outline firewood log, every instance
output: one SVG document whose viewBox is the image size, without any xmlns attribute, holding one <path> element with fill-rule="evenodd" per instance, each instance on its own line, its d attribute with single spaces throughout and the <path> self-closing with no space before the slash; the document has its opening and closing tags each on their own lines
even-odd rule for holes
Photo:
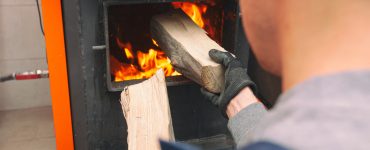
<svg viewBox="0 0 370 150">
<path fill-rule="evenodd" d="M 144 82 L 126 87 L 125 89 L 121 94 L 121 103 L 123 112 L 127 123 L 128 129 L 128 136 L 127 140 L 128 144 L 128 150 L 160 150 L 159 139 L 170 141 L 174 141 L 174 136 L 167 92 L 165 78 L 163 70 L 159 70 L 154 76 Z"/>
<path fill-rule="evenodd" d="M 216 49 L 222 51 L 227 51 L 214 41 L 208 37 L 206 32 L 192 21 L 186 14 L 181 11 L 175 11 L 170 13 L 154 16 L 151 21 L 151 35 L 157 42 L 160 47 L 166 54 L 170 58 L 171 62 L 175 69 L 186 77 L 205 87 L 209 92 L 218 93 L 224 88 L 224 68 L 210 59 L 208 52 L 212 49 Z"/>
</svg>

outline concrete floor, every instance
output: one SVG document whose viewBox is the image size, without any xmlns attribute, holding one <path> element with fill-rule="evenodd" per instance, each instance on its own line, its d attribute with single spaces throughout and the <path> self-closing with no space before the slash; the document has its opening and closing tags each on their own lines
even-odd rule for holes
<svg viewBox="0 0 370 150">
<path fill-rule="evenodd" d="M 56 149 L 55 138 L 53 123 L 52 112 L 51 107 L 40 107 L 38 108 L 26 109 L 6 111 L 0 111 L 0 150 L 52 150 Z"/>
</svg>

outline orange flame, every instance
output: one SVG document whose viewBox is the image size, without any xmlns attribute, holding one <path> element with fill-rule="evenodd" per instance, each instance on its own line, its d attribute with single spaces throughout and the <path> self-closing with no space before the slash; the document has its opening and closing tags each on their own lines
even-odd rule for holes
<svg viewBox="0 0 370 150">
<path fill-rule="evenodd" d="M 125 53 L 127 58 L 129 59 L 133 59 L 134 58 L 133 53 L 130 49 L 126 48 L 124 48 Z"/>
<path fill-rule="evenodd" d="M 207 5 L 199 3 L 185 2 L 172 2 L 173 7 L 176 8 L 182 9 L 198 26 L 204 29 L 211 38 L 215 39 L 216 33 L 214 28 L 210 25 L 210 21 L 209 18 L 206 18 L 205 15 L 207 13 L 208 7 Z"/>
<path fill-rule="evenodd" d="M 121 81 L 139 79 L 148 78 L 154 75 L 158 69 L 162 68 L 164 71 L 166 76 L 172 76 L 181 75 L 180 73 L 176 72 L 171 64 L 171 62 L 169 58 L 168 59 L 165 53 L 159 50 L 153 49 L 149 49 L 148 53 L 145 53 L 138 50 L 136 54 L 137 57 L 135 58 L 131 49 L 127 48 L 132 46 L 131 45 L 130 43 L 125 43 L 121 42 L 117 37 L 116 41 L 120 48 L 123 48 L 127 58 L 131 60 L 135 60 L 136 61 L 138 65 L 130 64 L 120 64 L 118 60 L 112 61 L 116 64 L 112 64 L 114 70 L 114 74 L 115 78 L 114 81 L 118 82 Z M 157 45 L 155 40 L 152 40 L 153 44 Z M 118 69 L 114 67 L 118 66 L 119 66 Z M 129 46 L 127 47 L 120 47 L 122 46 Z M 110 58 L 113 59 L 115 58 Z"/>
<path fill-rule="evenodd" d="M 116 41 L 117 45 L 122 49 L 126 57 L 130 62 L 130 64 L 122 63 L 113 57 L 111 59 L 112 72 L 114 75 L 114 81 L 118 82 L 120 81 L 149 78 L 154 75 L 157 70 L 161 68 L 164 70 L 166 76 L 171 76 L 182 75 L 176 71 L 171 64 L 170 59 L 166 56 L 164 52 L 158 49 L 150 48 L 147 53 L 141 52 L 143 51 L 136 50 L 136 56 L 133 52 L 131 43 L 123 43 L 117 36 Z M 210 20 L 205 20 L 202 15 L 207 12 L 207 6 L 205 5 L 197 4 L 189 2 L 173 2 L 172 4 L 174 8 L 179 8 L 183 10 L 197 25 L 204 29 L 212 36 L 214 35 L 212 30 L 208 30 L 207 24 L 208 26 Z M 160 47 L 155 40 L 151 39 L 153 44 L 158 48 Z"/>
<path fill-rule="evenodd" d="M 204 20 L 202 16 L 202 13 L 205 13 L 207 10 L 207 6 L 203 5 L 201 5 L 197 6 L 196 4 L 189 2 L 173 2 L 172 5 L 176 8 L 180 8 L 195 22 L 199 27 L 204 28 Z"/>
</svg>

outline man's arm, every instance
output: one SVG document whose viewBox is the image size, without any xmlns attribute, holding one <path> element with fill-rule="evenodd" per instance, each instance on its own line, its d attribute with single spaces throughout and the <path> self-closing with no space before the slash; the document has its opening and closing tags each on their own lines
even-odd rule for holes
<svg viewBox="0 0 370 150">
<path fill-rule="evenodd" d="M 253 93 L 257 93 L 257 88 L 254 82 L 250 78 L 247 74 L 247 68 L 243 67 L 239 60 L 227 52 L 223 52 L 216 50 L 211 50 L 209 53 L 210 56 L 214 61 L 223 65 L 225 69 L 225 81 L 220 81 L 225 83 L 225 87 L 220 94 L 211 93 L 203 89 L 202 92 L 205 96 L 208 99 L 220 109 L 224 116 L 230 118 L 228 126 L 232 134 L 237 145 L 240 146 L 246 141 L 249 135 L 248 135 L 255 127 L 262 117 L 266 112 L 266 110 L 262 103 L 260 103 Z"/>
<path fill-rule="evenodd" d="M 234 140 L 238 147 L 245 145 L 248 141 L 247 140 L 250 136 L 251 131 L 255 128 L 263 117 L 267 112 L 266 108 L 264 106 L 254 95 L 250 88 L 247 87 L 242 90 L 232 99 L 227 107 L 226 113 L 230 119 L 229 120 L 228 127 L 233 136 Z"/>
<path fill-rule="evenodd" d="M 230 102 L 227 107 L 226 113 L 230 119 L 231 118 L 235 116 L 235 115 L 243 109 L 252 104 L 255 103 L 259 102 L 259 100 L 255 97 L 253 93 L 250 89 L 251 88 L 247 87 L 243 89 L 230 101 Z"/>
</svg>

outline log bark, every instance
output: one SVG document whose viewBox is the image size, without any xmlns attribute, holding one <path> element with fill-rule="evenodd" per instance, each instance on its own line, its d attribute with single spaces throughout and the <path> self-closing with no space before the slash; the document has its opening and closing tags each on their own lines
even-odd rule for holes
<svg viewBox="0 0 370 150">
<path fill-rule="evenodd" d="M 151 34 L 161 48 L 166 54 L 170 58 L 171 62 L 175 69 L 188 78 L 203 86 L 211 92 L 218 93 L 221 91 L 224 86 L 224 70 L 222 66 L 212 61 L 208 54 L 211 49 L 216 49 L 222 51 L 227 51 L 207 36 L 206 32 L 192 21 L 188 16 L 181 11 L 176 11 L 170 13 L 154 16 L 151 21 Z"/>
<path fill-rule="evenodd" d="M 128 129 L 128 136 L 127 141 L 129 150 L 147 150 L 149 149 L 160 150 L 159 139 L 170 141 L 174 141 L 174 136 L 171 117 L 168 99 L 165 78 L 163 70 L 159 70 L 154 76 L 144 82 L 126 87 L 124 91 L 121 94 L 121 102 L 124 115 L 127 123 Z"/>
</svg>

